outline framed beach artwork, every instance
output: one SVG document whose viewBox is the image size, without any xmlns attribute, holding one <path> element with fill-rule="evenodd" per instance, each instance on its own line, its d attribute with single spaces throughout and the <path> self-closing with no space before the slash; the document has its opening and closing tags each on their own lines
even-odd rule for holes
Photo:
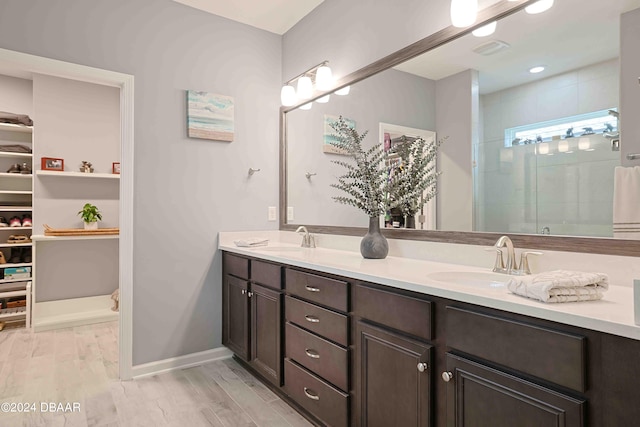
<svg viewBox="0 0 640 427">
<path fill-rule="evenodd" d="M 332 141 L 336 141 L 335 130 L 330 126 L 339 120 L 339 116 L 329 115 L 324 115 L 324 124 L 323 147 L 323 153 L 346 155 L 347 153 L 332 145 L 331 144 Z M 356 123 L 354 120 L 343 117 L 343 119 L 351 129 L 355 129 Z"/>
<path fill-rule="evenodd" d="M 187 90 L 187 115 L 188 137 L 195 138 L 232 142 L 234 137 L 234 102 L 233 97 L 215 94 L 207 92 Z"/>
</svg>

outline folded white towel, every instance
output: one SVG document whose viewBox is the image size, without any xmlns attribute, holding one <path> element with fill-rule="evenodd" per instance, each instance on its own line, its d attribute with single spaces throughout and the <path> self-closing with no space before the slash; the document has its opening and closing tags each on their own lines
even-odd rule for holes
<svg viewBox="0 0 640 427">
<path fill-rule="evenodd" d="M 616 167 L 614 179 L 613 216 L 613 230 L 615 238 L 624 239 L 640 239 L 640 166 L 634 167 Z"/>
<path fill-rule="evenodd" d="M 239 247 L 254 247 L 267 246 L 269 241 L 268 239 L 260 238 L 248 238 L 250 239 L 234 240 L 234 244 Z"/>
<path fill-rule="evenodd" d="M 603 297 L 603 292 L 608 289 L 608 278 L 607 274 L 579 272 L 560 270 L 548 272 L 533 275 L 513 277 L 507 284 L 508 289 L 513 293 L 547 303 L 599 300 Z"/>
</svg>

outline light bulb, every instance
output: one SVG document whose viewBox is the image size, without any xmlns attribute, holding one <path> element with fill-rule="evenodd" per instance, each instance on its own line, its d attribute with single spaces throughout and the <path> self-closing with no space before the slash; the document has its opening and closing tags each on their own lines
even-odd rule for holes
<svg viewBox="0 0 640 427">
<path fill-rule="evenodd" d="M 541 0 L 539 1 L 534 3 L 530 5 L 525 8 L 525 11 L 530 14 L 536 14 L 544 12 L 552 7 L 554 3 L 554 0 Z"/>
<path fill-rule="evenodd" d="M 310 102 L 301 106 L 300 107 L 301 110 L 310 110 L 312 106 L 312 103 Z"/>
<path fill-rule="evenodd" d="M 497 21 L 494 21 L 473 31 L 472 34 L 477 37 L 485 37 L 490 35 L 494 33 L 497 27 Z"/>
<path fill-rule="evenodd" d="M 584 137 L 579 139 L 578 146 L 579 150 L 588 150 L 591 148 L 590 145 L 590 140 L 588 137 Z"/>
<path fill-rule="evenodd" d="M 535 74 L 539 73 L 545 70 L 545 67 L 543 66 L 536 66 L 529 69 L 529 71 L 530 73 Z"/>
<path fill-rule="evenodd" d="M 333 83 L 331 68 L 325 65 L 318 68 L 316 72 L 316 88 L 323 91 L 328 90 L 332 87 Z"/>
<path fill-rule="evenodd" d="M 304 76 L 298 79 L 297 90 L 297 95 L 298 99 L 304 100 L 309 99 L 312 97 L 313 90 L 311 78 L 307 76 Z"/>
<path fill-rule="evenodd" d="M 323 97 L 317 99 L 316 102 L 321 103 L 325 103 L 329 102 L 330 98 L 330 95 L 327 95 Z"/>
<path fill-rule="evenodd" d="M 538 146 L 538 153 L 542 155 L 547 154 L 549 154 L 549 148 L 550 150 L 549 143 L 540 143 Z"/>
<path fill-rule="evenodd" d="M 478 0 L 452 0 L 450 12 L 452 25 L 456 27 L 467 27 L 471 25 L 475 22 L 477 16 L 478 4 Z"/>
<path fill-rule="evenodd" d="M 290 106 L 295 105 L 295 104 L 297 100 L 295 89 L 292 85 L 286 85 L 282 87 L 281 94 L 281 102 L 283 106 Z"/>
<path fill-rule="evenodd" d="M 568 152 L 569 148 L 569 142 L 565 140 L 561 141 L 560 141 L 558 145 L 558 151 L 562 153 L 564 153 Z"/>
<path fill-rule="evenodd" d="M 346 87 L 340 89 L 335 92 L 335 94 L 342 96 L 348 95 L 350 91 L 350 86 L 346 86 Z"/>
</svg>

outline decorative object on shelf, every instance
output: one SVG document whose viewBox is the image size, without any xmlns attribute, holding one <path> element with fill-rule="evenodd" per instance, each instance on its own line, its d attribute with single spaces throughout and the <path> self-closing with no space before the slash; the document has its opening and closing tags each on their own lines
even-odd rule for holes
<svg viewBox="0 0 640 427">
<path fill-rule="evenodd" d="M 367 135 L 367 131 L 360 135 L 351 125 L 340 116 L 331 126 L 336 132 L 335 137 L 331 139 L 330 144 L 336 147 L 339 151 L 348 153 L 355 163 L 338 160 L 332 160 L 332 162 L 347 169 L 347 174 L 338 177 L 338 184 L 331 184 L 331 186 L 345 192 L 348 196 L 334 196 L 333 199 L 339 203 L 353 206 L 365 212 L 369 218 L 369 230 L 362 240 L 360 246 L 361 253 L 364 258 L 375 259 L 381 259 L 386 258 L 388 251 L 388 243 L 386 239 L 380 232 L 380 216 L 387 211 L 387 181 L 383 161 L 385 154 L 383 146 L 379 143 L 365 151 L 362 146 L 362 142 Z"/>
<path fill-rule="evenodd" d="M 46 224 L 44 224 L 44 236 L 55 236 L 59 237 L 72 236 L 78 236 L 101 235 L 119 235 L 119 228 L 102 228 L 94 230 L 79 229 L 73 228 L 69 229 L 67 228 L 57 229 L 53 228 Z"/>
<path fill-rule="evenodd" d="M 120 162 L 113 162 L 112 165 L 112 173 L 115 174 L 120 174 Z"/>
<path fill-rule="evenodd" d="M 87 161 L 82 161 L 82 164 L 79 169 L 81 171 L 79 172 L 88 173 L 92 173 L 94 172 L 94 168 L 92 167 L 92 163 Z"/>
<path fill-rule="evenodd" d="M 98 227 L 98 221 L 102 220 L 102 216 L 100 212 L 96 206 L 87 202 L 82 209 L 77 213 L 84 220 L 84 230 L 96 230 Z"/>
<path fill-rule="evenodd" d="M 41 169 L 43 170 L 60 171 L 64 171 L 64 159 L 54 158 L 42 157 L 41 160 Z"/>
<path fill-rule="evenodd" d="M 187 113 L 188 136 L 192 138 L 196 138 L 230 142 L 234 139 L 234 101 L 233 97 L 198 91 L 188 90 L 187 95 L 188 108 Z"/>
<path fill-rule="evenodd" d="M 111 298 L 114 302 L 114 304 L 111 310 L 117 312 L 119 311 L 119 288 L 118 288 L 111 294 Z"/>
<path fill-rule="evenodd" d="M 565 138 L 572 138 L 574 137 L 573 128 L 572 126 L 571 128 L 567 129 L 565 136 Z"/>
<path fill-rule="evenodd" d="M 324 115 L 324 126 L 323 149 L 324 153 L 344 155 L 351 155 L 350 153 L 344 150 L 340 149 L 336 143 L 338 137 L 334 133 L 334 129 L 333 125 L 341 118 L 347 126 L 352 129 L 356 129 L 356 122 L 353 120 L 340 116 L 340 117 L 332 115 Z"/>
<path fill-rule="evenodd" d="M 592 127 L 585 127 L 583 128 L 584 132 L 583 131 L 582 135 L 590 135 L 595 134 L 595 133 Z"/>
</svg>

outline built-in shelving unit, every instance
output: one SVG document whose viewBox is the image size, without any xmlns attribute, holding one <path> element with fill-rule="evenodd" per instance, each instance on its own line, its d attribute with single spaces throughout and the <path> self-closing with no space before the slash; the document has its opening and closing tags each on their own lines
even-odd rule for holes
<svg viewBox="0 0 640 427">
<path fill-rule="evenodd" d="M 112 179 L 120 179 L 120 174 L 98 173 L 91 173 L 75 172 L 59 171 L 41 170 L 37 170 L 35 175 L 46 177 L 54 177 L 77 178 Z"/>
<path fill-rule="evenodd" d="M 119 235 L 116 234 L 112 235 L 103 235 L 98 234 L 94 235 L 72 236 L 56 236 L 34 235 L 31 237 L 32 241 L 62 241 L 85 240 L 97 240 L 118 239 Z"/>
<path fill-rule="evenodd" d="M 5 212 L 30 212 L 34 209 L 33 208 L 32 206 L 15 206 L 9 205 L 1 206 L 0 204 L 0 211 Z"/>
<path fill-rule="evenodd" d="M 32 174 L 13 173 L 9 173 L 4 172 L 0 173 L 0 178 L 9 178 L 26 179 L 30 179 L 32 178 Z"/>
<path fill-rule="evenodd" d="M 0 190 L 0 194 L 11 194 L 28 195 L 32 195 L 33 193 L 33 191 L 21 190 Z"/>
<path fill-rule="evenodd" d="M 28 126 L 16 124 L 4 123 L 0 123 L 0 131 L 20 132 L 21 133 L 33 133 L 33 128 L 32 126 Z"/>
<path fill-rule="evenodd" d="M 0 243 L 0 248 L 4 248 L 23 247 L 31 247 L 32 245 L 31 241 L 26 243 Z M 2 228 L 1 230 L 7 229 L 7 230 L 11 228 Z"/>
<path fill-rule="evenodd" d="M 0 151 L 0 158 L 8 158 L 25 159 L 29 159 L 33 158 L 33 154 L 29 153 L 11 152 L 4 151 Z"/>
</svg>

